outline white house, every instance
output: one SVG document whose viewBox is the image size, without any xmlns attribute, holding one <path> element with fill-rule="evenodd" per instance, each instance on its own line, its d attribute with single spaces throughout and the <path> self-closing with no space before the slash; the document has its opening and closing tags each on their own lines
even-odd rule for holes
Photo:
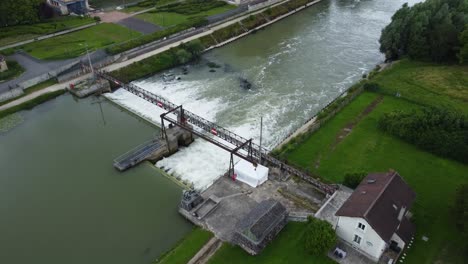
<svg viewBox="0 0 468 264">
<path fill-rule="evenodd" d="M 81 14 L 86 14 L 89 8 L 89 5 L 88 0 L 47 0 L 48 5 L 55 9 L 59 14 L 63 15 L 67 15 L 71 13 L 78 14 L 83 15 Z"/>
<path fill-rule="evenodd" d="M 399 253 L 411 239 L 414 232 L 414 227 L 409 218 L 411 214 L 409 210 L 414 202 L 416 196 L 414 192 L 404 181 L 397 172 L 392 171 L 387 173 L 376 173 L 367 175 L 366 177 L 343 204 L 336 213 L 338 220 L 335 228 L 338 236 L 348 244 L 365 255 L 372 260 L 377 262 L 381 257 L 384 252 L 388 249 Z"/>
</svg>

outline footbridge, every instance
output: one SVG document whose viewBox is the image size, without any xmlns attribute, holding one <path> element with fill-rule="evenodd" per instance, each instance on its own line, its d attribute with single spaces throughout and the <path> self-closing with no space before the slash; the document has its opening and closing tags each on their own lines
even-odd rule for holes
<svg viewBox="0 0 468 264">
<path fill-rule="evenodd" d="M 248 140 L 238 135 L 231 131 L 188 111 L 164 98 L 141 88 L 131 83 L 124 83 L 103 71 L 97 71 L 96 75 L 101 78 L 105 79 L 136 95 L 145 100 L 169 112 L 161 115 L 162 121 L 164 125 L 164 120 L 191 132 L 196 135 L 201 137 L 222 148 L 241 158 L 246 159 L 252 162 L 266 162 L 292 175 L 295 175 L 315 186 L 318 189 L 328 194 L 333 194 L 337 186 L 326 184 L 308 174 L 289 165 L 284 162 L 279 160 L 268 154 L 268 150 L 252 142 L 252 139 Z M 225 142 L 217 140 L 212 137 L 208 137 L 203 133 L 193 128 L 196 127 L 204 132 L 212 134 L 216 138 L 224 140 Z M 179 117 L 174 119 L 167 116 L 168 113 L 173 113 Z M 239 152 L 243 149 L 247 154 Z"/>
</svg>

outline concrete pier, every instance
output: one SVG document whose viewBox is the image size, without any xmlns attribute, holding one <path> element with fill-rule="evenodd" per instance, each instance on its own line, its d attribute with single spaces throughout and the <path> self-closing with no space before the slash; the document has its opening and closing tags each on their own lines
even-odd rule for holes
<svg viewBox="0 0 468 264">
<path fill-rule="evenodd" d="M 179 146 L 189 146 L 193 141 L 193 137 L 191 133 L 178 127 L 170 126 L 166 131 L 166 135 L 158 139 L 149 140 L 120 156 L 114 160 L 114 167 L 120 171 L 124 171 L 137 165 L 145 161 L 155 162 L 176 152 L 179 148 Z"/>
</svg>

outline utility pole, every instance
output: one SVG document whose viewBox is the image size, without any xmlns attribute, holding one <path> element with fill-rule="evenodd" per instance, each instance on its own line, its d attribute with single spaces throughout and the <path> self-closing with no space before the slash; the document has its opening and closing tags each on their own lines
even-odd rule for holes
<svg viewBox="0 0 468 264">
<path fill-rule="evenodd" d="M 259 150 L 260 154 L 259 161 L 260 165 L 262 162 L 262 141 L 263 125 L 263 116 L 261 116 L 260 125 L 260 141 L 259 148 L 260 148 Z"/>
<path fill-rule="evenodd" d="M 86 51 L 89 64 L 89 66 L 91 70 L 92 76 L 93 74 L 93 80 L 95 77 L 94 70 L 91 60 L 88 49 L 88 45 L 86 42 Z"/>
</svg>

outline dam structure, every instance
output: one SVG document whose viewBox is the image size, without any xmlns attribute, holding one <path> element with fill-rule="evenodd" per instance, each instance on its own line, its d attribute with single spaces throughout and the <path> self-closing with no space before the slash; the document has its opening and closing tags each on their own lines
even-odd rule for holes
<svg viewBox="0 0 468 264">
<path fill-rule="evenodd" d="M 234 155 L 254 164 L 258 163 L 277 168 L 281 174 L 294 175 L 311 184 L 316 188 L 326 194 L 331 195 L 334 193 L 337 187 L 333 185 L 326 184 L 317 179 L 312 176 L 285 163 L 268 154 L 267 150 L 252 142 L 226 129 L 195 114 L 190 112 L 162 97 L 147 91 L 131 83 L 126 84 L 115 78 L 103 71 L 97 71 L 96 73 L 99 78 L 105 79 L 169 112 L 161 114 L 162 136 L 159 143 L 153 142 L 149 142 L 138 147 L 129 153 L 125 154 L 114 162 L 114 166 L 120 170 L 120 168 L 126 169 L 144 160 L 157 160 L 173 153 L 177 150 L 179 141 L 183 145 L 187 145 L 193 141 L 192 133 L 206 140 L 231 153 L 231 166 L 233 166 L 232 158 Z M 171 124 L 168 129 L 165 128 L 164 119 Z M 177 115 L 177 120 L 168 116 L 169 113 Z M 198 128 L 205 133 L 195 130 L 193 126 Z M 213 135 L 208 137 L 206 133 Z"/>
</svg>

